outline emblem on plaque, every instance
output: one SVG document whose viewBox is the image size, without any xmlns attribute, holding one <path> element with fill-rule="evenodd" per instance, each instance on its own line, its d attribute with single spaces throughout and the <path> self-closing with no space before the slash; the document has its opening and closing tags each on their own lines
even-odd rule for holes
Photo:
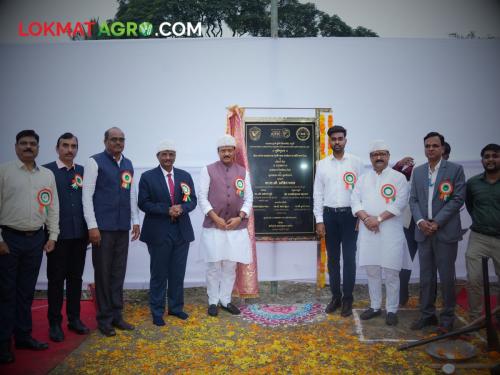
<svg viewBox="0 0 500 375">
<path fill-rule="evenodd" d="M 296 132 L 296 136 L 298 140 L 302 141 L 306 141 L 309 139 L 310 135 L 310 130 L 305 127 L 299 127 Z"/>
<path fill-rule="evenodd" d="M 260 139 L 261 135 L 261 129 L 258 127 L 255 126 L 249 129 L 249 135 L 251 140 L 253 141 L 257 141 Z"/>
</svg>

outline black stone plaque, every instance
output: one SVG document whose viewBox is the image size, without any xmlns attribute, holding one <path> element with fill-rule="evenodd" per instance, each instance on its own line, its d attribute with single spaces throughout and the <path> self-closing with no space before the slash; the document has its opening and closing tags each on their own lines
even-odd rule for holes
<svg viewBox="0 0 500 375">
<path fill-rule="evenodd" d="M 250 122 L 245 123 L 247 151 L 254 197 L 253 204 L 255 219 L 255 233 L 258 240 L 286 240 L 315 239 L 315 225 L 313 215 L 313 188 L 315 161 L 315 121 L 305 122 Z"/>
</svg>

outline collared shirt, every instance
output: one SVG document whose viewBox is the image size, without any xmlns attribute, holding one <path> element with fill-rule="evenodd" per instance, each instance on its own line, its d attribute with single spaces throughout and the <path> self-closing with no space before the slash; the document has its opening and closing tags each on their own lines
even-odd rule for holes
<svg viewBox="0 0 500 375">
<path fill-rule="evenodd" d="M 434 171 L 431 170 L 430 166 L 429 164 L 428 171 L 429 176 L 428 179 L 428 184 L 429 188 L 428 197 L 428 217 L 430 220 L 433 219 L 432 208 L 432 204 L 435 186 L 436 181 L 437 177 L 440 167 L 442 159 L 440 159 L 438 163 L 435 166 Z M 419 222 L 421 221 L 420 219 Z"/>
<path fill-rule="evenodd" d="M 466 199 L 465 201 L 467 209 L 471 216 L 472 220 L 471 230 L 475 232 L 500 238 L 500 179 L 493 184 L 486 180 L 484 172 L 471 178 L 467 181 L 466 190 Z"/>
<path fill-rule="evenodd" d="M 93 201 L 93 197 L 95 190 L 96 182 L 98 174 L 98 165 L 94 158 L 89 158 L 85 166 L 85 176 L 82 201 L 83 201 L 84 213 L 85 219 L 87 223 L 88 229 L 98 228 L 95 216 Z M 137 197 L 135 184 L 133 182 L 130 187 L 131 220 L 133 225 L 139 224 L 139 211 L 137 203 Z M 122 154 L 117 162 L 119 167 L 123 158 Z"/>
<path fill-rule="evenodd" d="M 174 168 L 169 172 L 167 171 L 160 165 L 161 170 L 165 178 L 165 180 L 168 190 L 170 194 L 173 194 L 173 192 L 170 192 L 170 188 L 168 182 L 168 174 L 171 174 L 172 182 L 173 180 L 173 184 L 175 187 L 174 169 Z"/>
<path fill-rule="evenodd" d="M 31 171 L 27 169 L 23 162 L 17 160 L 0 165 L 0 225 L 7 226 L 20 231 L 31 231 L 38 230 L 45 224 L 49 232 L 49 240 L 57 240 L 59 233 L 59 203 L 55 178 L 52 172 L 46 168 L 41 166 L 37 166 Z M 3 240 L 0 229 L 0 241 L 4 241 Z"/>
<path fill-rule="evenodd" d="M 358 157 L 344 152 L 343 158 L 339 161 L 332 155 L 317 162 L 316 176 L 315 176 L 313 192 L 314 202 L 314 214 L 316 219 L 316 223 L 323 223 L 323 213 L 324 207 L 330 207 L 334 208 L 345 207 L 350 207 L 350 199 L 352 190 L 355 184 L 347 184 L 344 180 L 345 174 L 350 172 L 354 174 L 357 180 L 363 172 L 363 163 Z"/>
<path fill-rule="evenodd" d="M 59 169 L 66 168 L 68 170 L 74 169 L 75 168 L 75 164 L 73 163 L 71 167 L 69 168 L 59 159 L 57 159 L 56 162 L 56 164 Z"/>
</svg>

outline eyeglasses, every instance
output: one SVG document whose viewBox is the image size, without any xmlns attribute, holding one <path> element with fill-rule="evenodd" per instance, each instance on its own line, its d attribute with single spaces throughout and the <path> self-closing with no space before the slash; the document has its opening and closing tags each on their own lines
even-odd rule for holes
<svg viewBox="0 0 500 375">
<path fill-rule="evenodd" d="M 123 137 L 115 137 L 111 138 L 108 138 L 109 141 L 114 143 L 118 143 L 119 142 L 123 143 L 125 142 L 125 138 Z"/>
<path fill-rule="evenodd" d="M 374 153 L 370 153 L 370 157 L 374 158 L 379 157 L 387 157 L 389 154 L 386 152 L 372 152 Z"/>
</svg>

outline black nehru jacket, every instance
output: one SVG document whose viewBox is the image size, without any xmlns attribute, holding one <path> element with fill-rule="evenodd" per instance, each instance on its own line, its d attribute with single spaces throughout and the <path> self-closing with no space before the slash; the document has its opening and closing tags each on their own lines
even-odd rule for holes
<svg viewBox="0 0 500 375">
<path fill-rule="evenodd" d="M 69 170 L 65 167 L 59 169 L 55 161 L 44 166 L 54 172 L 59 200 L 60 214 L 60 218 L 59 225 L 60 229 L 59 240 L 85 238 L 87 235 L 87 226 L 83 215 L 82 192 L 82 187 L 76 185 L 75 174 L 84 177 L 84 170 L 83 166 L 75 164 L 75 166 Z"/>
</svg>

